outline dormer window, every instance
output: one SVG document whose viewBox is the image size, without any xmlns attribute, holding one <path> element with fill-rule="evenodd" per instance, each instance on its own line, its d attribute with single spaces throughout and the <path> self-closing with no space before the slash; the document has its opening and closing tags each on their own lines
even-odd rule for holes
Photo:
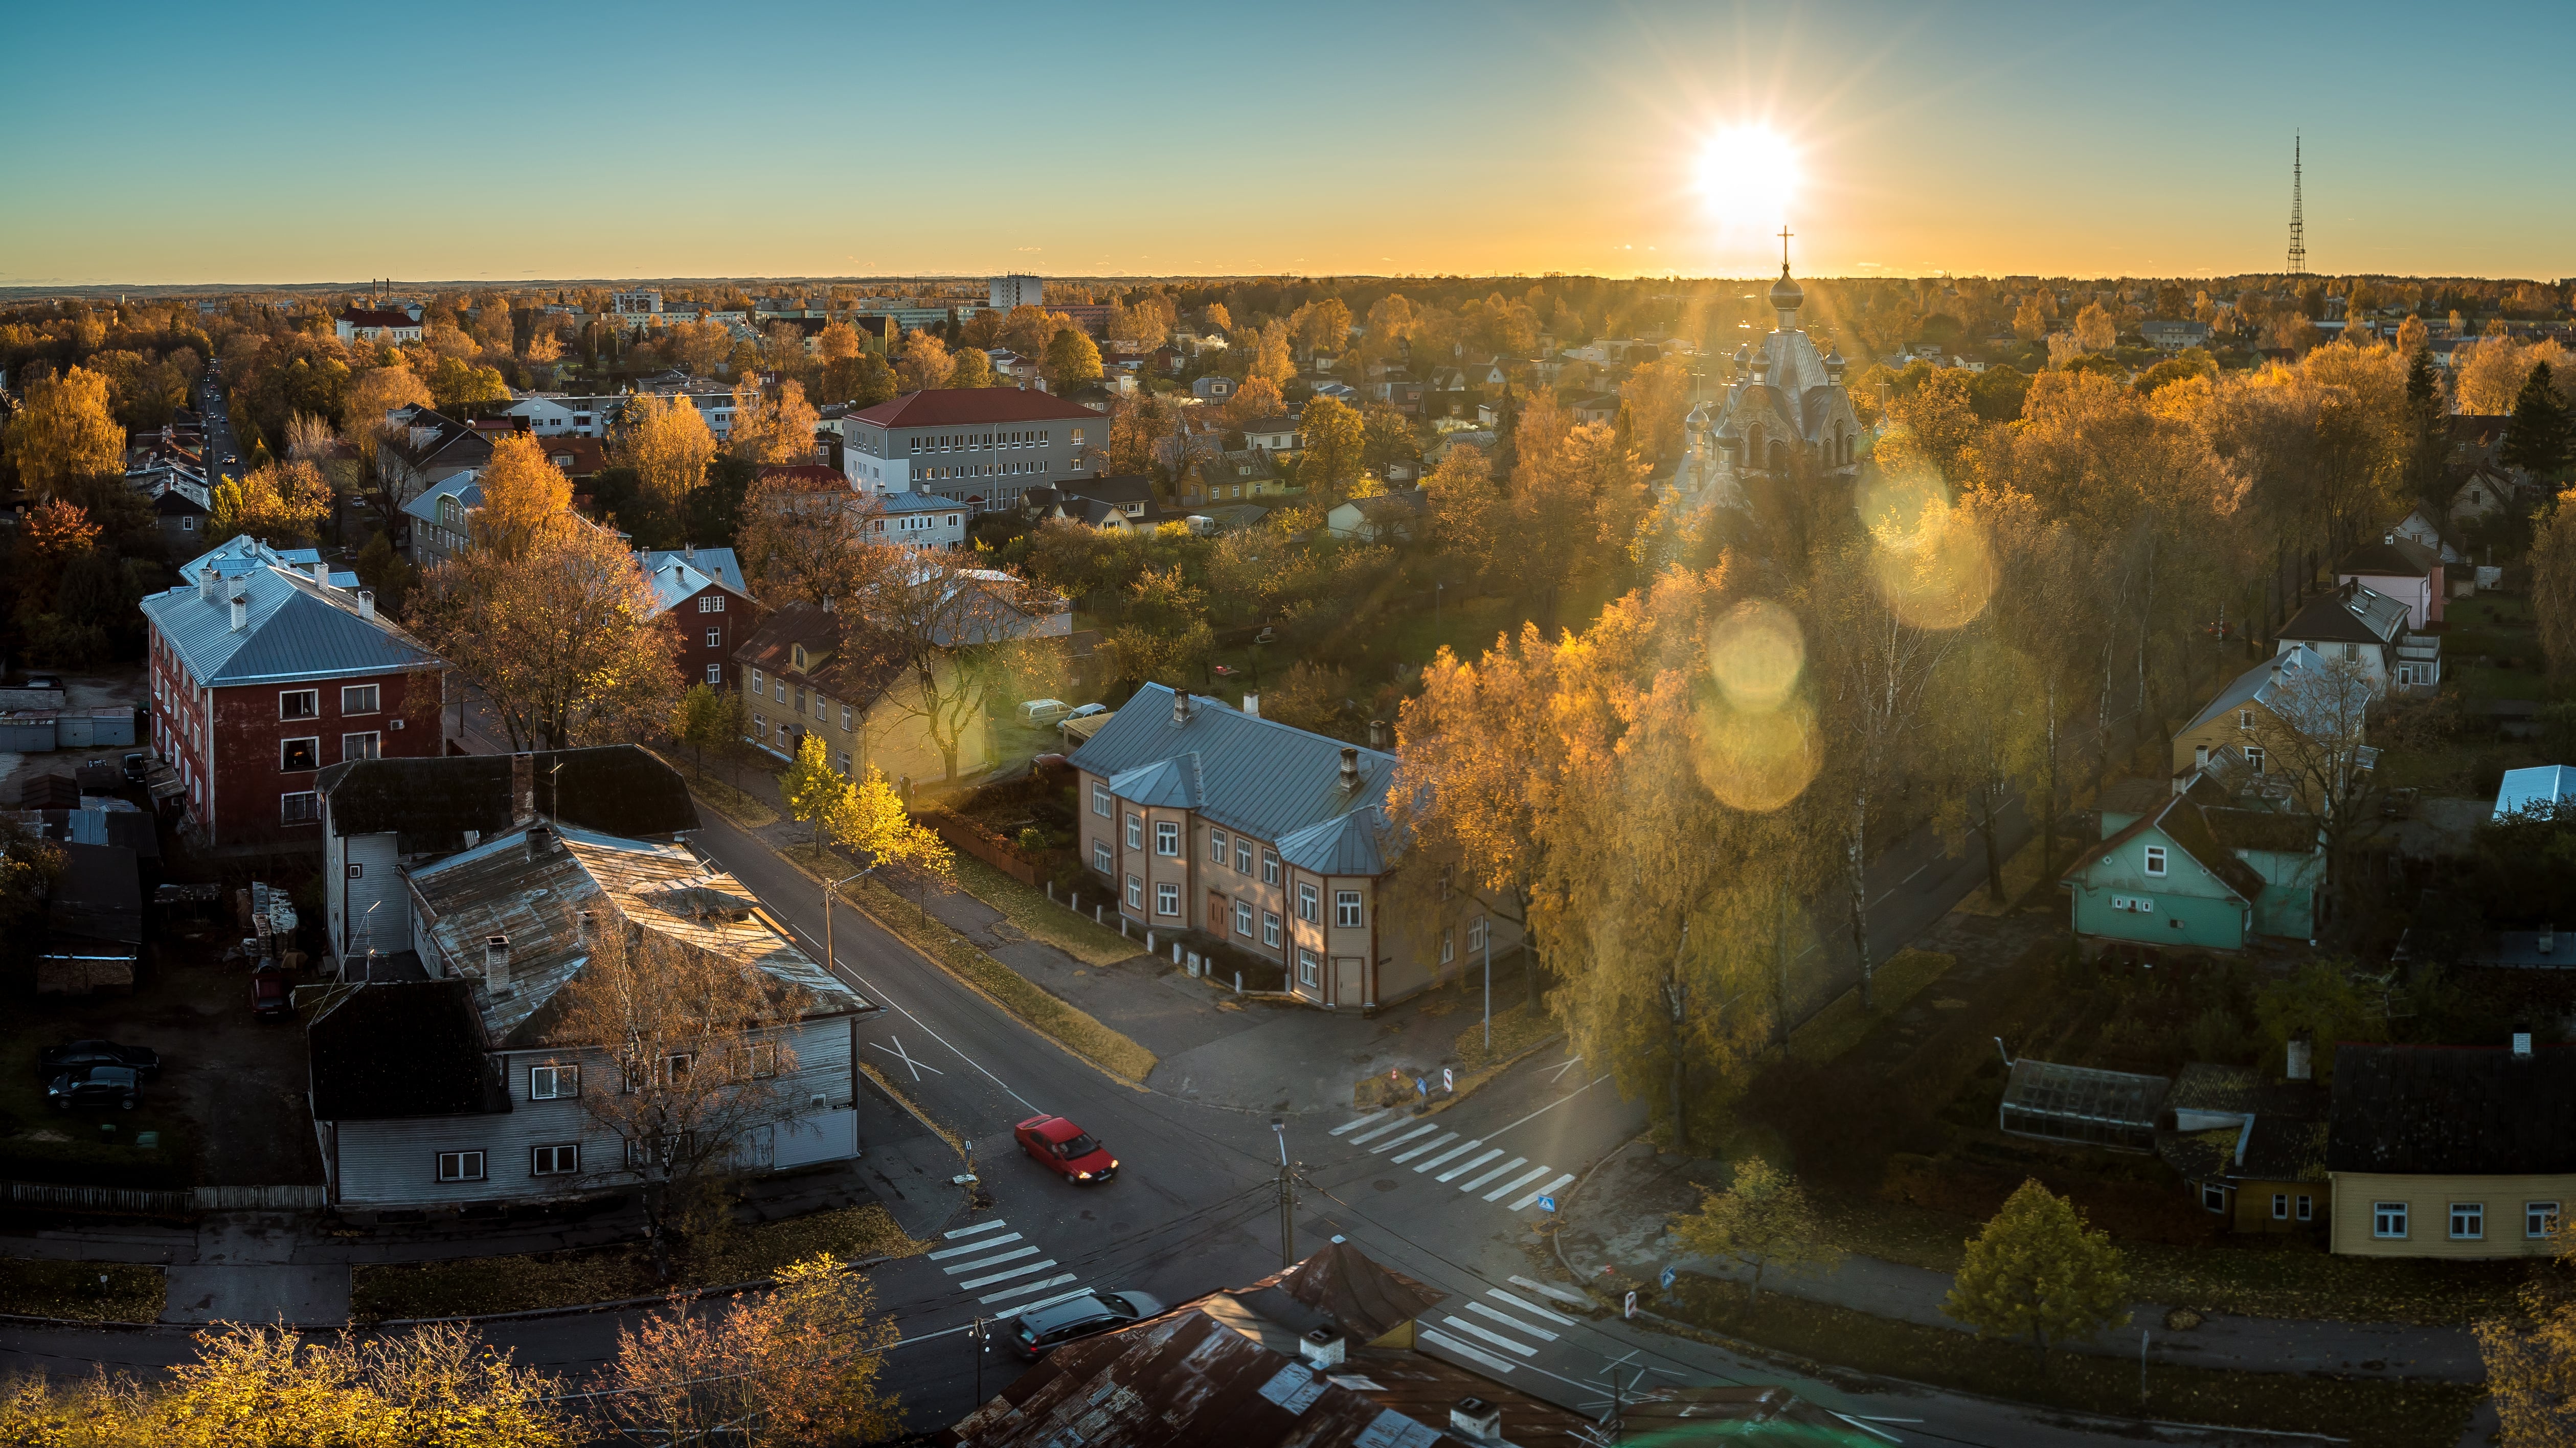
<svg viewBox="0 0 2576 1448">
<path fill-rule="evenodd" d="M 791 661 L 794 668 L 800 671 L 805 670 L 807 663 L 807 657 L 805 648 L 801 644 L 791 646 Z"/>
</svg>

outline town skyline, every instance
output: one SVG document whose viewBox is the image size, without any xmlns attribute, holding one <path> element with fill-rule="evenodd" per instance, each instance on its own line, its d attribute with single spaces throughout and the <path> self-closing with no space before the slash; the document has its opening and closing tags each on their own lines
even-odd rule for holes
<svg viewBox="0 0 2576 1448">
<path fill-rule="evenodd" d="M 2374 6 L 2323 38 L 2271 17 L 2187 7 L 2137 35 L 2111 10 L 2065 17 L 2020 7 L 1920 11 L 1843 3 L 1702 13 L 1644 4 L 1609 17 L 1420 7 L 1387 17 L 1325 7 L 1314 28 L 1281 35 L 1229 16 L 1113 37 L 1034 13 L 1007 12 L 966 70 L 993 78 L 1002 100 L 962 100 L 948 62 L 865 67 L 861 83 L 781 84 L 767 37 L 832 33 L 836 18 L 782 6 L 743 44 L 748 56 L 673 73 L 589 69 L 557 48 L 510 44 L 392 105 L 332 86 L 357 57 L 416 67 L 390 18 L 296 10 L 167 53 L 120 42 L 190 23 L 178 9 L 145 6 L 110 35 L 93 14 L 27 17 L 34 51 L 118 46 L 132 100 L 110 114 L 83 100 L 84 67 L 24 76 L 23 142 L 0 160 L 0 286 L 278 285 L 387 274 L 517 286 L 548 278 L 1043 274 L 1060 276 L 1453 275 L 1749 276 L 1774 269 L 1776 218 L 1735 217 L 1697 184 L 1716 138 L 1750 127 L 1777 133 L 1795 153 L 1799 178 L 1787 200 L 1801 275 L 2227 276 L 2283 269 L 2294 135 L 2305 136 L 2308 269 L 2323 274 L 2555 278 L 2576 199 L 2522 181 L 2513 146 L 2463 145 L 2463 136 L 2511 133 L 2517 74 L 2539 78 L 2545 46 L 2498 55 L 2470 35 L 2413 37 L 2402 60 L 2375 44 Z M 1185 100 L 1198 80 L 1241 68 L 1281 77 L 1283 105 L 1258 115 Z M 873 55 L 939 55 L 935 22 L 872 17 Z M 2438 125 L 2385 98 L 2409 77 L 2472 76 L 2479 85 L 2447 87 Z M 229 74 L 320 78 L 325 87 L 203 84 L 209 59 Z M 2474 219 L 2419 200 L 2437 177 L 2442 194 L 2481 197 Z M 655 85 L 673 85 L 674 111 L 650 107 Z M 2267 82 L 2286 55 L 2297 84 Z"/>
</svg>

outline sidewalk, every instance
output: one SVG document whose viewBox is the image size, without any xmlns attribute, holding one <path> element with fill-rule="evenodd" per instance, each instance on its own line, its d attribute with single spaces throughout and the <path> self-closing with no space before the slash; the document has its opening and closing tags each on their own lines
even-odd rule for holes
<svg viewBox="0 0 2576 1448">
<path fill-rule="evenodd" d="M 2174 1365 L 2259 1372 L 2331 1372 L 2461 1382 L 2482 1382 L 2486 1374 L 2473 1339 L 2464 1329 L 2378 1323 L 2348 1323 L 2210 1315 L 2189 1331 L 2163 1327 L 2169 1304 L 2137 1303 L 2127 1327 L 2110 1329 L 2091 1344 L 2068 1344 L 2072 1350 L 2126 1358 L 2137 1356 L 2139 1333 L 2145 1333 L 2149 1357 Z M 1697 1208 L 1698 1190 L 1688 1172 L 1697 1162 L 1657 1155 L 1641 1140 L 1620 1149 L 1567 1195 L 1558 1240 L 1568 1265 L 1585 1281 L 1611 1271 L 1652 1284 L 1666 1267 L 1731 1280 L 1746 1280 L 1750 1272 L 1704 1259 L 1680 1256 L 1665 1227 L 1670 1216 Z M 1800 1276 L 1766 1273 L 1764 1289 L 1914 1324 L 1964 1332 L 1971 1331 L 1939 1311 L 1952 1283 L 1946 1274 L 1856 1255 L 1829 1273 Z"/>
</svg>

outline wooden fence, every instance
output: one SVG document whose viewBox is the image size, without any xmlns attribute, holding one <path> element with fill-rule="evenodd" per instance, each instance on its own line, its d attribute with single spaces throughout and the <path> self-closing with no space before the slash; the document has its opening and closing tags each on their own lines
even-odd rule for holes
<svg viewBox="0 0 2576 1448">
<path fill-rule="evenodd" d="M 14 1182 L 7 1183 L 7 1202 L 15 1207 L 141 1215 L 175 1216 L 197 1212 L 231 1210 L 319 1210 L 327 1205 L 327 1189 L 318 1185 L 204 1187 L 191 1190 L 160 1190 Z"/>
<path fill-rule="evenodd" d="M 1050 877 L 1051 870 L 1010 843 L 984 830 L 967 820 L 937 808 L 917 812 L 921 822 L 928 825 L 955 849 L 981 860 L 1026 885 L 1037 886 Z"/>
</svg>

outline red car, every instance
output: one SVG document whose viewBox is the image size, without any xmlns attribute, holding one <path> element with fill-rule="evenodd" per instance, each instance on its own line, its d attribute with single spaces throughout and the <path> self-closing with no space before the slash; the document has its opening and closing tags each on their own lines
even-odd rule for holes
<svg viewBox="0 0 2576 1448">
<path fill-rule="evenodd" d="M 1032 1158 L 1061 1175 L 1078 1182 L 1097 1184 L 1111 1179 L 1120 1163 L 1093 1137 L 1069 1120 L 1058 1116 L 1038 1116 L 1019 1123 L 1014 1130 L 1015 1140 Z"/>
<path fill-rule="evenodd" d="M 264 967 L 255 971 L 251 978 L 251 1000 L 254 1016 L 263 1019 L 288 1019 L 293 1015 L 289 985 L 283 972 L 273 967 Z"/>
</svg>

